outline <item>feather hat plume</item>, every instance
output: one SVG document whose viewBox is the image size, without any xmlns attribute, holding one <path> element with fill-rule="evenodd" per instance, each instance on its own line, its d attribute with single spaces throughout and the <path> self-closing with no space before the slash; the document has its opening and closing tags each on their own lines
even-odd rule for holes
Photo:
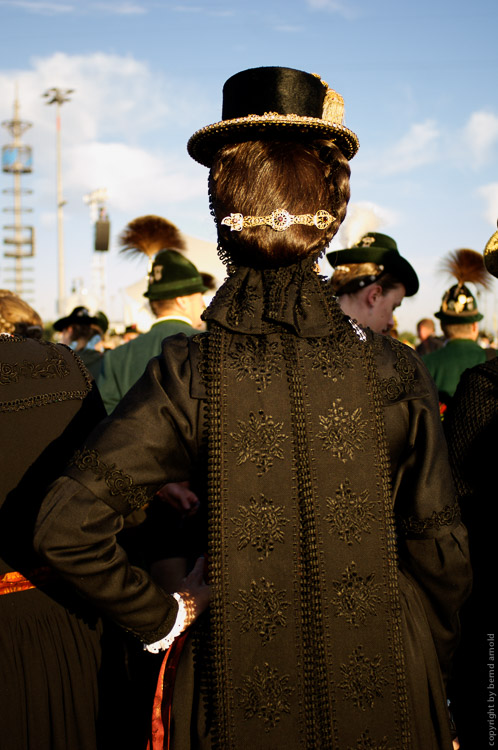
<svg viewBox="0 0 498 750">
<path fill-rule="evenodd" d="M 441 261 L 440 268 L 441 272 L 446 273 L 452 276 L 456 279 L 459 286 L 471 283 L 486 289 L 490 289 L 492 279 L 484 264 L 483 257 L 480 253 L 471 249 L 463 248 L 450 253 Z"/>
<path fill-rule="evenodd" d="M 152 259 L 161 249 L 173 249 L 179 251 L 186 251 L 186 244 L 178 228 L 171 222 L 159 216 L 148 215 L 132 220 L 125 228 L 119 237 L 119 243 L 121 247 L 121 251 L 130 255 L 144 254 Z"/>
<path fill-rule="evenodd" d="M 339 239 L 342 247 L 349 248 L 355 246 L 366 233 L 376 231 L 382 222 L 381 218 L 373 208 L 367 205 L 361 204 L 354 204 L 349 208 L 347 216 L 339 231 Z"/>
</svg>

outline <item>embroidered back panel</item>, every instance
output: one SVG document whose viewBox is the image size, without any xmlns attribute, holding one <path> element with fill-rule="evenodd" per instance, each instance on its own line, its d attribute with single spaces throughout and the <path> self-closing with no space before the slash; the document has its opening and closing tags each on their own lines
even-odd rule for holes
<svg viewBox="0 0 498 750">
<path fill-rule="evenodd" d="M 15 336 L 1 335 L 0 340 L 2 354 L 0 364 L 0 412 L 16 412 L 63 401 L 84 399 L 91 387 L 91 378 L 82 362 L 66 349 L 48 342 L 34 341 Z M 79 369 L 69 367 L 68 361 L 75 359 Z"/>
<path fill-rule="evenodd" d="M 210 517 L 209 522 L 210 575 L 215 594 L 210 608 L 209 661 L 215 705 L 215 746 L 223 749 L 291 747 L 313 749 L 410 748 L 409 718 L 404 673 L 394 527 L 389 480 L 389 464 L 381 408 L 382 394 L 371 343 L 361 339 L 339 313 L 331 314 L 326 336 L 297 336 L 281 325 L 258 335 L 239 334 L 215 323 L 204 341 L 202 366 L 208 391 Z"/>
</svg>

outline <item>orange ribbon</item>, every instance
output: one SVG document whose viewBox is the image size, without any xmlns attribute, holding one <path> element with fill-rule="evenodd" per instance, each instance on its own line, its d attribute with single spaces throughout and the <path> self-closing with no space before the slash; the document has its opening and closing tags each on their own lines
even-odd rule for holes
<svg viewBox="0 0 498 750">
<path fill-rule="evenodd" d="M 19 572 L 15 571 L 6 573 L 0 576 L 0 595 L 8 594 L 31 589 L 36 587 L 46 582 L 51 576 L 52 572 L 50 568 L 46 567 L 42 567 L 31 571 L 25 576 Z"/>
</svg>

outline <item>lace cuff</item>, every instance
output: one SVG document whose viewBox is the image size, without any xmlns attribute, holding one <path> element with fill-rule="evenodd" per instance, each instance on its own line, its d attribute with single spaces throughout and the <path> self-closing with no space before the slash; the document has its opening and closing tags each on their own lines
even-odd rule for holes
<svg viewBox="0 0 498 750">
<path fill-rule="evenodd" d="M 184 631 L 186 618 L 186 607 L 179 593 L 173 593 L 172 595 L 176 600 L 178 604 L 178 610 L 174 626 L 170 632 L 160 640 L 150 644 L 144 644 L 144 649 L 151 653 L 157 654 L 158 652 L 168 650 L 176 638 L 178 636 Z"/>
</svg>

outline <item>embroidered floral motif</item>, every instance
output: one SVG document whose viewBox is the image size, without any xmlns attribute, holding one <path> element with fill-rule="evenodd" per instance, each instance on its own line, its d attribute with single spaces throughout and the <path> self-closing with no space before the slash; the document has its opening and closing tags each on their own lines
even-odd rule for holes
<svg viewBox="0 0 498 750">
<path fill-rule="evenodd" d="M 260 636 L 262 644 L 266 644 L 274 638 L 277 630 L 277 626 L 286 627 L 286 620 L 285 611 L 291 604 L 285 600 L 286 592 L 276 590 L 274 584 L 261 577 L 259 584 L 255 581 L 251 582 L 249 591 L 239 590 L 240 599 L 233 602 L 233 606 L 239 611 L 235 618 L 241 622 L 241 633 L 245 633 L 252 629 Z"/>
<path fill-rule="evenodd" d="M 414 391 L 416 381 L 415 374 L 416 370 L 414 365 L 408 355 L 406 346 L 389 336 L 389 343 L 396 355 L 396 360 L 394 367 L 399 377 L 392 376 L 388 378 L 381 379 L 380 384 L 382 392 L 387 400 L 395 400 L 405 394 L 407 395 Z"/>
<path fill-rule="evenodd" d="M 255 717 L 263 721 L 264 727 L 267 732 L 279 723 L 282 713 L 290 713 L 290 697 L 295 690 L 290 684 L 290 675 L 279 676 L 277 669 L 270 667 L 268 663 L 264 663 L 262 668 L 255 666 L 252 675 L 244 675 L 243 680 L 243 686 L 238 689 L 239 697 L 239 707 L 243 709 L 245 719 L 251 719 Z"/>
<path fill-rule="evenodd" d="M 312 370 L 321 370 L 322 374 L 335 382 L 339 379 L 344 379 L 346 370 L 351 368 L 353 364 L 355 356 L 350 340 L 343 328 L 335 336 L 316 339 L 308 339 L 307 343 L 310 349 L 306 356 L 311 362 Z"/>
<path fill-rule="evenodd" d="M 364 711 L 368 708 L 373 708 L 375 699 L 383 697 L 382 688 L 389 683 L 384 675 L 387 669 L 382 663 L 382 658 L 380 654 L 370 658 L 365 655 L 362 646 L 357 646 L 350 655 L 348 665 L 341 665 L 341 672 L 344 680 L 339 684 L 339 688 L 344 691 L 345 700 L 351 700 L 354 706 Z"/>
<path fill-rule="evenodd" d="M 414 516 L 399 519 L 399 525 L 402 532 L 406 534 L 411 533 L 420 534 L 433 529 L 438 530 L 442 527 L 452 525 L 460 516 L 460 509 L 457 503 L 447 505 L 440 511 L 433 511 L 431 516 L 420 519 Z"/>
<path fill-rule="evenodd" d="M 98 451 L 94 450 L 85 449 L 76 451 L 69 465 L 74 465 L 81 471 L 90 471 L 95 475 L 97 480 L 104 480 L 109 490 L 111 496 L 122 496 L 131 507 L 135 508 L 139 508 L 146 504 L 150 498 L 144 487 L 135 486 L 131 476 L 128 475 L 116 468 L 115 464 L 109 465 L 102 461 L 99 457 Z"/>
<path fill-rule="evenodd" d="M 271 416 L 266 416 L 261 409 L 257 414 L 250 412 L 248 422 L 237 420 L 239 429 L 237 433 L 230 432 L 230 436 L 234 442 L 232 450 L 238 452 L 237 465 L 244 463 L 248 460 L 256 464 L 258 471 L 258 476 L 263 476 L 273 465 L 274 459 L 284 460 L 284 453 L 280 444 L 289 437 L 282 432 L 283 422 L 275 422 Z"/>
<path fill-rule="evenodd" d="M 360 406 L 351 413 L 341 406 L 341 399 L 338 398 L 332 405 L 327 414 L 318 418 L 323 429 L 317 433 L 317 437 L 323 440 L 323 450 L 330 450 L 333 456 L 345 463 L 348 458 L 352 459 L 356 450 L 363 450 L 363 441 L 368 437 L 365 428 L 367 424 L 367 420 L 362 419 L 362 410 Z"/>
<path fill-rule="evenodd" d="M 371 574 L 363 577 L 356 571 L 356 563 L 352 562 L 343 573 L 340 581 L 333 581 L 334 594 L 330 602 L 336 607 L 336 616 L 344 616 L 347 622 L 355 627 L 365 624 L 367 617 L 376 615 L 376 607 L 381 601 L 378 593 L 380 586 L 372 582 L 376 574 Z"/>
<path fill-rule="evenodd" d="M 3 361 L 0 365 L 0 384 L 7 384 L 15 382 L 18 382 L 19 378 L 18 364 L 3 363 Z"/>
<path fill-rule="evenodd" d="M 229 368 L 236 371 L 236 378 L 239 382 L 248 377 L 256 382 L 258 393 L 270 385 L 272 376 L 281 376 L 281 368 L 279 362 L 283 359 L 282 355 L 278 350 L 278 343 L 269 341 L 265 338 L 260 337 L 246 338 L 244 342 L 235 342 L 235 351 L 229 353 Z"/>
<path fill-rule="evenodd" d="M 67 377 L 70 373 L 69 367 L 61 353 L 54 348 L 47 355 L 42 362 L 36 363 L 31 361 L 25 360 L 21 363 L 0 363 L 0 384 L 4 385 L 12 383 L 17 383 L 21 377 L 34 379 L 51 378 L 59 377 L 60 378 Z"/>
<path fill-rule="evenodd" d="M 368 489 L 356 494 L 351 487 L 350 481 L 347 477 L 344 482 L 340 484 L 336 492 L 335 498 L 326 498 L 327 506 L 330 512 L 324 519 L 330 523 L 329 533 L 337 532 L 341 541 L 345 541 L 348 545 L 352 545 L 353 541 L 360 542 L 362 533 L 371 533 L 370 521 L 376 520 L 373 513 L 374 503 L 369 498 Z"/>
<path fill-rule="evenodd" d="M 354 747 L 350 746 L 349 745 L 348 750 L 394 750 L 394 748 L 388 746 L 388 740 L 386 736 L 377 741 L 371 738 L 369 730 L 367 728 L 359 737 Z"/>
<path fill-rule="evenodd" d="M 234 279 L 230 279 L 221 286 L 214 299 L 212 305 L 216 302 L 216 308 L 227 306 L 226 319 L 229 324 L 236 328 L 244 317 L 254 317 L 255 309 L 255 303 L 258 299 L 258 294 L 256 288 L 249 284 L 243 282 L 242 278 Z"/>
<path fill-rule="evenodd" d="M 283 528 L 288 522 L 283 513 L 283 507 L 274 505 L 273 500 L 261 494 L 259 498 L 251 497 L 249 501 L 249 507 L 240 505 L 238 518 L 230 518 L 237 528 L 234 532 L 233 536 L 238 538 L 237 550 L 241 550 L 249 544 L 256 549 L 260 561 L 268 557 L 273 550 L 276 543 L 284 543 L 284 535 Z"/>
</svg>

